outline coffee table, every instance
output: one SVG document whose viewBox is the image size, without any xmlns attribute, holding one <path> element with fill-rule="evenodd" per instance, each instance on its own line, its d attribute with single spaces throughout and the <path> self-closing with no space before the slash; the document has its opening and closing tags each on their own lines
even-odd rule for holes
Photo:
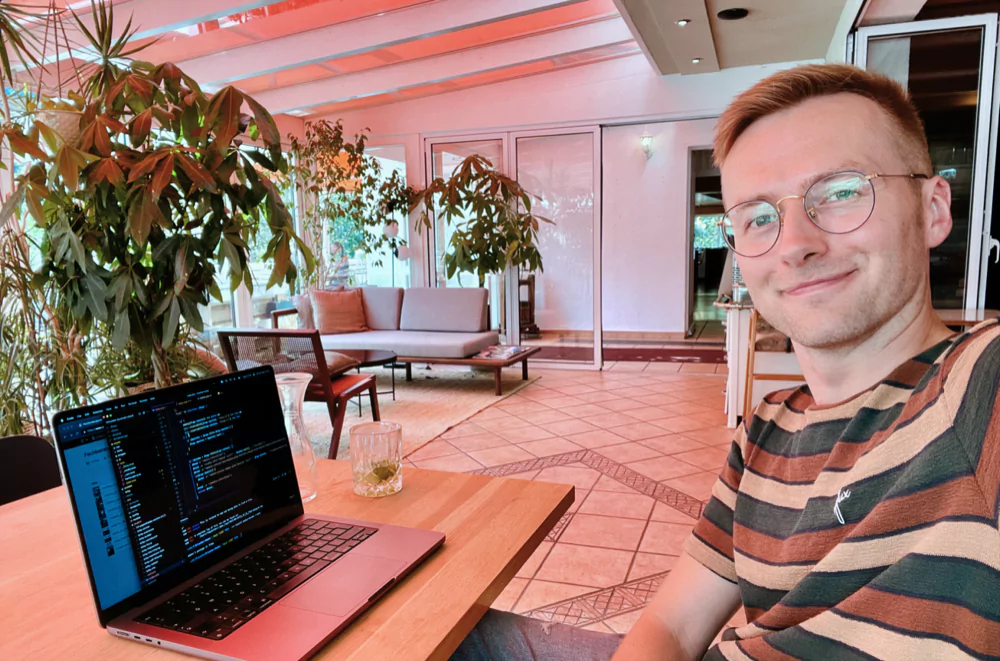
<svg viewBox="0 0 1000 661">
<path fill-rule="evenodd" d="M 335 352 L 349 357 L 358 362 L 357 368 L 359 372 L 361 367 L 371 367 L 389 365 L 394 363 L 397 359 L 397 354 L 391 351 L 383 350 L 335 350 Z M 390 367 L 391 377 L 391 391 L 387 392 L 379 392 L 378 394 L 391 394 L 394 402 L 396 398 L 395 370 Z M 361 398 L 359 397 L 358 403 L 360 412 L 361 406 Z"/>
<path fill-rule="evenodd" d="M 316 660 L 366 659 L 446 660 L 574 501 L 574 487 L 569 485 L 409 468 L 403 468 L 403 491 L 385 498 L 371 499 L 353 495 L 350 462 L 320 459 L 317 463 L 319 493 L 305 511 L 445 532 L 446 543 L 319 652 Z M 136 659 L 180 661 L 191 658 L 109 635 L 98 623 L 65 487 L 59 487 L 0 507 L 0 567 L 5 568 L 0 579 L 0 659 L 59 659 L 117 661 Z"/>
<path fill-rule="evenodd" d="M 526 346 L 520 348 L 517 352 L 506 358 L 479 358 L 475 356 L 464 358 L 449 358 L 397 357 L 397 361 L 406 364 L 406 381 L 412 381 L 411 363 L 462 365 L 488 367 L 494 371 L 496 396 L 502 396 L 502 369 L 520 362 L 522 366 L 522 380 L 528 380 L 528 364 L 527 359 L 542 350 L 539 346 Z"/>
</svg>

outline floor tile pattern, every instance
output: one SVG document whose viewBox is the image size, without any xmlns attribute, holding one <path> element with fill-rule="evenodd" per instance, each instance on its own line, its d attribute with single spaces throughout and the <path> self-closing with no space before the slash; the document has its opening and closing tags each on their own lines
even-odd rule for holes
<svg viewBox="0 0 1000 661">
<path fill-rule="evenodd" d="M 626 633 L 672 568 L 706 503 L 731 446 L 733 432 L 725 427 L 724 402 L 725 374 L 711 365 L 617 362 L 598 372 L 530 368 L 542 378 L 448 431 L 407 458 L 408 466 L 573 484 L 576 499 L 492 606 L 549 621 L 564 622 L 596 631 Z"/>
<path fill-rule="evenodd" d="M 563 623 L 582 627 L 594 624 L 611 617 L 642 609 L 655 593 L 669 571 L 657 574 L 557 602 L 528 611 L 522 614 L 538 619 Z"/>
</svg>

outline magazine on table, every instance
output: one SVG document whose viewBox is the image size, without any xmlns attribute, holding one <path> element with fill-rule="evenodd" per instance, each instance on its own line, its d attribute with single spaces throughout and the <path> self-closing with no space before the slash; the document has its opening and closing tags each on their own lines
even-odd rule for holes
<svg viewBox="0 0 1000 661">
<path fill-rule="evenodd" d="M 523 347 L 517 346 L 510 346 L 494 345 L 479 352 L 475 357 L 485 359 L 507 359 L 515 355 L 523 349 Z"/>
</svg>

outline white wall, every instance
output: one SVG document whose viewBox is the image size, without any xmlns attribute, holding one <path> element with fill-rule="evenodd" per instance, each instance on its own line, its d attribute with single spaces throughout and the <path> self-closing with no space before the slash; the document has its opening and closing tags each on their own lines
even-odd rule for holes
<svg viewBox="0 0 1000 661">
<path fill-rule="evenodd" d="M 603 252 L 602 256 L 603 322 L 605 331 L 683 332 L 687 325 L 685 306 L 689 285 L 687 281 L 691 256 L 689 205 L 690 187 L 689 174 L 689 149 L 711 147 L 715 118 L 612 127 L 603 130 Z M 648 161 L 641 147 L 640 137 L 644 135 L 652 136 L 652 153 Z"/>
<path fill-rule="evenodd" d="M 345 131 L 356 132 L 368 126 L 373 137 L 371 144 L 405 144 L 407 180 L 414 186 L 424 186 L 423 138 L 431 136 L 476 134 L 488 131 L 593 125 L 619 125 L 627 123 L 716 117 L 735 96 L 769 74 L 795 65 L 799 62 L 738 68 L 702 75 L 657 75 L 641 54 L 485 86 L 343 113 Z M 709 145 L 712 119 L 695 130 L 668 124 L 649 126 L 658 133 L 655 157 L 647 164 L 637 144 L 641 128 L 611 128 L 612 141 L 619 141 L 617 156 L 604 158 L 604 254 L 610 261 L 603 264 L 606 330 L 682 332 L 685 325 L 684 296 L 688 238 L 686 225 L 687 143 Z M 411 287 L 427 283 L 425 241 L 412 230 L 415 217 L 411 216 Z M 655 311 L 649 305 L 658 299 Z"/>
<path fill-rule="evenodd" d="M 494 129 L 525 128 L 554 125 L 611 124 L 657 119 L 717 116 L 737 94 L 771 73 L 793 66 L 799 62 L 736 68 L 708 74 L 659 76 L 653 71 L 642 54 L 408 101 L 348 112 L 342 115 L 346 129 L 352 132 L 368 126 L 376 136 L 471 132 Z"/>
</svg>

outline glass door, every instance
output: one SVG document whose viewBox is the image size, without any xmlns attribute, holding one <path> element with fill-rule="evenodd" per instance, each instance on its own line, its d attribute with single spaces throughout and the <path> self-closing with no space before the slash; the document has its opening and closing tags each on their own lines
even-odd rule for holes
<svg viewBox="0 0 1000 661">
<path fill-rule="evenodd" d="M 426 172 L 432 177 L 447 177 L 471 154 L 483 155 L 501 172 L 516 179 L 535 199 L 534 212 L 554 222 L 540 226 L 539 245 L 545 271 L 521 272 L 512 270 L 488 277 L 486 286 L 490 293 L 491 326 L 500 330 L 502 343 L 544 347 L 536 358 L 553 366 L 601 369 L 600 228 L 600 127 L 570 128 L 428 139 L 425 143 Z M 437 286 L 480 286 L 474 275 L 464 274 L 448 278 L 444 262 L 455 226 L 434 217 L 430 252 L 430 280 Z"/>
<path fill-rule="evenodd" d="M 862 28 L 858 30 L 855 59 L 858 66 L 883 73 L 895 79 L 908 89 L 925 125 L 934 173 L 948 180 L 953 193 L 952 212 L 954 225 L 949 238 L 940 246 L 931 251 L 931 274 L 932 298 L 936 308 L 982 308 L 985 294 L 985 271 L 989 255 L 990 219 L 987 215 L 986 195 L 996 139 L 990 128 L 994 118 L 994 71 L 998 16 L 990 14 Z"/>
<path fill-rule="evenodd" d="M 600 273 L 599 172 L 595 165 L 600 162 L 600 139 L 599 128 L 511 134 L 511 146 L 516 178 L 525 190 L 537 197 L 533 207 L 535 213 L 551 221 L 540 226 L 538 241 L 545 271 L 519 272 L 511 290 L 517 289 L 510 328 L 518 333 L 518 344 L 543 347 L 536 359 L 593 368 L 601 367 Z"/>
<path fill-rule="evenodd" d="M 448 178 L 465 158 L 474 154 L 482 155 L 499 171 L 506 172 L 504 155 L 505 145 L 504 135 L 488 136 L 457 140 L 453 139 L 429 141 L 427 147 L 428 169 L 432 178 Z M 430 262 L 430 282 L 439 287 L 480 287 L 474 274 L 456 274 L 449 279 L 445 266 L 445 259 L 456 224 L 464 221 L 464 217 L 449 222 L 433 217 L 431 249 L 434 257 Z M 500 290 L 499 276 L 489 276 L 484 285 L 490 292 L 490 312 L 491 328 L 501 330 L 501 340 L 509 343 L 506 334 L 506 321 Z"/>
</svg>

